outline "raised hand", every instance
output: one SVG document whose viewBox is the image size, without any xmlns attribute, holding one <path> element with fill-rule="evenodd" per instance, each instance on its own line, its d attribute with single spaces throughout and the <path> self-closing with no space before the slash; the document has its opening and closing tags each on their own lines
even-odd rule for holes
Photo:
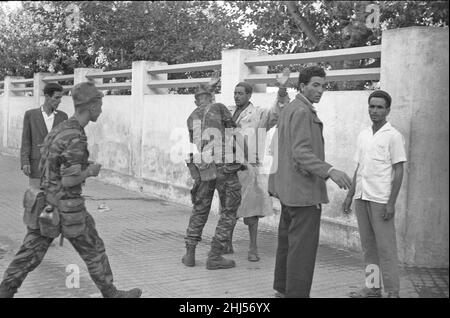
<svg viewBox="0 0 450 318">
<path fill-rule="evenodd" d="M 218 70 L 214 70 L 211 76 L 211 78 L 208 84 L 211 87 L 217 86 L 220 81 L 220 71 Z"/>
<path fill-rule="evenodd" d="M 281 76 L 276 75 L 277 86 L 282 87 L 286 87 L 287 84 L 289 80 L 290 72 L 289 68 L 287 67 L 283 69 L 282 74 Z"/>
</svg>

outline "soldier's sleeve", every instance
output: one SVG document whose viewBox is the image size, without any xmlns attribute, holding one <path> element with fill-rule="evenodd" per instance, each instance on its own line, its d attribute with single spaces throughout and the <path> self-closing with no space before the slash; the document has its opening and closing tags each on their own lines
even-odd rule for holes
<svg viewBox="0 0 450 318">
<path fill-rule="evenodd" d="M 60 163 L 61 161 L 60 171 L 61 177 L 76 176 L 80 175 L 82 171 L 82 167 L 84 163 L 85 158 L 85 154 L 87 150 L 87 141 L 86 136 L 80 135 L 72 135 L 68 140 L 65 148 L 60 156 Z"/>
<path fill-rule="evenodd" d="M 222 120 L 224 124 L 225 128 L 233 128 L 237 127 L 237 125 L 234 120 L 233 121 L 232 115 L 228 108 L 224 105 L 219 103 L 222 116 Z"/>
<path fill-rule="evenodd" d="M 395 132 L 392 136 L 389 141 L 389 149 L 391 160 L 392 165 L 393 165 L 400 162 L 405 162 L 407 161 L 405 145 L 405 140 L 403 136 L 399 132 Z"/>
<path fill-rule="evenodd" d="M 193 121 L 191 116 L 189 116 L 187 120 L 187 127 L 189 134 L 189 140 L 191 144 L 193 141 Z"/>
</svg>

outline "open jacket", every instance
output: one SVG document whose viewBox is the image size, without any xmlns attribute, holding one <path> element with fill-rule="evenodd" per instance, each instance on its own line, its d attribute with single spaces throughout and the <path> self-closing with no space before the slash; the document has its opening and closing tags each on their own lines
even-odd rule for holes
<svg viewBox="0 0 450 318">
<path fill-rule="evenodd" d="M 276 104 L 270 109 L 254 106 L 251 102 L 242 112 L 241 112 L 236 120 L 237 128 L 234 129 L 242 135 L 247 137 L 248 157 L 250 163 L 258 163 L 263 159 L 264 151 L 264 142 L 266 137 L 265 133 L 271 128 L 277 124 L 280 110 Z M 228 108 L 233 115 L 238 106 L 233 105 L 228 107 Z M 258 140 L 258 137 L 263 138 L 263 140 Z M 264 130 L 258 133 L 258 129 Z M 239 142 L 237 146 L 240 146 Z"/>
<path fill-rule="evenodd" d="M 25 165 L 31 165 L 31 178 L 39 178 L 40 176 L 39 168 L 40 152 L 40 147 L 48 133 L 46 125 L 40 108 L 34 108 L 36 109 L 31 109 L 25 112 L 23 124 L 22 139 L 20 155 L 21 161 L 21 168 Z M 53 124 L 54 127 L 68 118 L 67 113 L 60 111 L 54 111 L 56 112 Z"/>
<path fill-rule="evenodd" d="M 298 94 L 294 100 L 281 111 L 278 123 L 278 140 L 275 133 L 274 165 L 277 165 L 275 172 L 269 176 L 269 193 L 279 198 L 282 204 L 289 206 L 310 206 L 328 202 L 326 182 L 331 165 L 325 162 L 324 142 L 322 133 L 323 125 L 312 105 L 302 94 Z"/>
</svg>

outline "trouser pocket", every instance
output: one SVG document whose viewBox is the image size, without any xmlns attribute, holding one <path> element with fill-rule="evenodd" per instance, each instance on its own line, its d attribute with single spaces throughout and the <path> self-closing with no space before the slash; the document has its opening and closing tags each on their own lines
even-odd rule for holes
<svg viewBox="0 0 450 318">
<path fill-rule="evenodd" d="M 60 200 L 59 204 L 61 223 L 61 230 L 64 237 L 69 238 L 73 238 L 78 236 L 84 233 L 86 226 L 86 220 L 87 212 L 84 203 L 84 199 L 80 198 L 72 199 Z"/>
<path fill-rule="evenodd" d="M 191 200 L 192 204 L 195 204 L 196 200 L 197 193 L 200 186 L 200 180 L 198 179 L 196 180 L 195 181 L 193 187 L 190 192 L 191 196 Z"/>
</svg>

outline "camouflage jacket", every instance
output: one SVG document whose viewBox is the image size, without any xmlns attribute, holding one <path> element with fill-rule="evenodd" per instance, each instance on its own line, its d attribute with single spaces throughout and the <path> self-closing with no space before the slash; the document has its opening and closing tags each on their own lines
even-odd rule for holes
<svg viewBox="0 0 450 318">
<path fill-rule="evenodd" d="M 227 142 L 231 142 L 228 137 L 230 137 L 226 132 L 226 128 L 236 128 L 237 126 L 233 120 L 230 112 L 225 105 L 218 103 L 213 103 L 206 106 L 200 106 L 195 109 L 187 119 L 187 126 L 188 126 L 190 142 L 195 143 L 199 152 L 204 152 L 207 147 L 212 149 L 211 155 L 214 155 L 214 149 L 213 144 L 218 147 L 222 147 L 222 158 L 215 159 L 216 163 L 225 163 L 225 146 Z M 221 138 L 214 138 L 212 135 L 209 140 L 201 140 L 201 136 L 206 129 L 215 129 L 219 133 Z"/>
<path fill-rule="evenodd" d="M 41 158 L 39 166 L 41 173 L 41 188 L 46 193 L 47 197 L 55 197 L 63 199 L 76 198 L 81 197 L 83 182 L 72 187 L 64 188 L 61 183 L 62 176 L 77 176 L 87 168 L 89 153 L 87 147 L 87 138 L 84 130 L 76 119 L 70 118 L 53 128 L 51 132 L 45 138 L 41 151 Z"/>
</svg>

